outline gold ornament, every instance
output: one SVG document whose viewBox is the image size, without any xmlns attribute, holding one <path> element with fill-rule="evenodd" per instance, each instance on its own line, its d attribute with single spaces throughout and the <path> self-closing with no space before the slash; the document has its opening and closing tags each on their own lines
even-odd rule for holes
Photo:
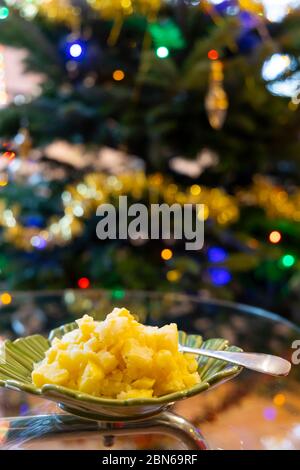
<svg viewBox="0 0 300 470">
<path fill-rule="evenodd" d="M 23 127 L 21 128 L 20 128 L 17 135 L 15 139 L 16 141 L 19 155 L 22 159 L 22 157 L 28 158 L 31 152 L 32 148 L 32 140 L 30 134 L 30 133 L 27 127 Z"/>
<path fill-rule="evenodd" d="M 210 124 L 214 129 L 220 129 L 223 125 L 226 117 L 228 106 L 228 102 L 227 95 L 223 87 L 223 63 L 219 60 L 215 60 L 211 62 L 211 68 L 209 89 L 205 101 L 205 106 Z"/>
</svg>

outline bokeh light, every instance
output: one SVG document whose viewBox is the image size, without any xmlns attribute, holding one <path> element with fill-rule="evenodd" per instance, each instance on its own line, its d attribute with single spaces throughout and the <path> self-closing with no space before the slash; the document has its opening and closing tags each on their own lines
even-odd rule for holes
<svg viewBox="0 0 300 470">
<path fill-rule="evenodd" d="M 298 0 L 261 0 L 262 5 L 263 4 L 265 15 L 268 20 L 272 22 L 281 22 L 291 9 L 299 7 L 300 1 Z"/>
<path fill-rule="evenodd" d="M 9 305 L 12 301 L 12 296 L 7 292 L 3 292 L 5 293 L 1 294 L 0 299 L 2 304 L 5 305 Z"/>
<path fill-rule="evenodd" d="M 296 261 L 295 256 L 294 256 L 291 254 L 285 254 L 285 255 L 281 257 L 280 261 L 280 265 L 284 268 L 290 268 L 294 265 Z"/>
<path fill-rule="evenodd" d="M 172 250 L 166 248 L 161 251 L 161 258 L 164 260 L 170 260 L 172 258 L 173 254 Z"/>
<path fill-rule="evenodd" d="M 7 158 L 6 159 L 11 161 L 12 160 L 16 157 L 16 153 L 12 151 L 5 151 L 2 156 L 3 158 Z"/>
<path fill-rule="evenodd" d="M 296 64 L 295 59 L 290 56 L 286 54 L 275 53 L 264 62 L 262 69 L 262 76 L 265 81 L 269 81 L 274 80 L 286 72 L 295 68 Z"/>
<path fill-rule="evenodd" d="M 158 47 L 156 51 L 156 55 L 160 58 L 165 58 L 169 56 L 169 51 L 167 47 L 163 46 L 159 47 Z"/>
<path fill-rule="evenodd" d="M 2 20 L 6 19 L 9 15 L 9 10 L 8 8 L 3 6 L 3 7 L 0 8 L 0 20 Z"/>
<path fill-rule="evenodd" d="M 210 247 L 207 252 L 208 260 L 213 263 L 221 263 L 225 261 L 228 257 L 228 253 L 221 247 L 215 246 L 214 247 Z"/>
<path fill-rule="evenodd" d="M 201 187 L 199 185 L 195 184 L 193 185 L 192 185 L 190 189 L 190 193 L 194 196 L 198 196 L 201 192 Z"/>
<path fill-rule="evenodd" d="M 297 59 L 291 55 L 275 53 L 264 62 L 262 69 L 262 77 L 267 83 L 267 88 L 272 94 L 285 97 L 293 97 L 297 92 L 299 88 L 300 72 L 294 71 L 297 69 L 298 63 Z"/>
<path fill-rule="evenodd" d="M 90 285 L 90 281 L 87 277 L 83 277 L 79 279 L 77 284 L 80 289 L 87 289 Z"/>
<path fill-rule="evenodd" d="M 212 49 L 208 51 L 208 55 L 207 53 L 209 59 L 211 60 L 215 60 L 219 59 L 219 55 L 217 51 L 214 49 Z"/>
<path fill-rule="evenodd" d="M 282 238 L 282 236 L 280 232 L 276 230 L 275 230 L 271 232 L 270 232 L 269 236 L 269 240 L 272 244 L 276 244 L 280 242 Z"/>
<path fill-rule="evenodd" d="M 285 404 L 286 400 L 286 398 L 284 394 L 280 393 L 276 394 L 273 398 L 273 401 L 274 405 L 280 407 L 278 406 L 283 406 Z"/>
<path fill-rule="evenodd" d="M 208 270 L 211 281 L 214 285 L 219 286 L 223 286 L 227 284 L 232 280 L 232 276 L 228 269 L 224 268 L 220 268 L 214 267 Z"/>
<path fill-rule="evenodd" d="M 181 272 L 175 269 L 173 270 L 168 271 L 166 276 L 168 281 L 173 282 L 177 282 L 181 277 Z"/>
<path fill-rule="evenodd" d="M 113 72 L 113 79 L 116 81 L 122 81 L 124 79 L 125 75 L 125 73 L 121 70 L 118 69 Z"/>
<path fill-rule="evenodd" d="M 277 415 L 277 410 L 273 407 L 268 407 L 263 410 L 263 415 L 266 420 L 271 421 L 275 420 Z"/>
<path fill-rule="evenodd" d="M 82 46 L 78 43 L 74 43 L 69 46 L 69 52 L 70 56 L 74 58 L 78 58 L 82 56 L 83 52 L 83 50 Z"/>
</svg>

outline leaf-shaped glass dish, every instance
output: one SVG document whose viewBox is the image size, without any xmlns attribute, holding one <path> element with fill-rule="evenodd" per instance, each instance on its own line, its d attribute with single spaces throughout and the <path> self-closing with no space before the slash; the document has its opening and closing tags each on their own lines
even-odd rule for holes
<svg viewBox="0 0 300 470">
<path fill-rule="evenodd" d="M 70 323 L 54 330 L 50 334 L 48 339 L 40 335 L 34 335 L 12 341 L 6 340 L 0 353 L 0 386 L 15 390 L 27 392 L 58 403 L 62 409 L 76 415 L 90 419 L 108 421 L 124 421 L 142 419 L 158 414 L 170 406 L 176 401 L 193 396 L 234 377 L 241 372 L 242 368 L 219 360 L 198 356 L 198 371 L 202 381 L 195 386 L 181 391 L 165 395 L 158 398 L 132 399 L 121 400 L 97 397 L 64 387 L 51 384 L 38 388 L 32 383 L 31 374 L 34 364 L 42 360 L 54 337 L 62 337 L 65 333 L 78 327 L 76 323 Z M 204 341 L 200 335 L 193 335 L 180 331 L 179 336 L 180 344 L 192 347 L 219 350 L 242 351 L 237 346 L 230 346 L 227 340 L 219 338 Z"/>
</svg>

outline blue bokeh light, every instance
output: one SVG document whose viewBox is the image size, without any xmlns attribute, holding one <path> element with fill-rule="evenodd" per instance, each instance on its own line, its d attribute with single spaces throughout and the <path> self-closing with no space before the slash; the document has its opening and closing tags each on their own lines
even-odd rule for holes
<svg viewBox="0 0 300 470">
<path fill-rule="evenodd" d="M 214 267 L 215 268 L 211 268 L 208 270 L 212 283 L 217 286 L 222 286 L 227 284 L 232 280 L 232 276 L 230 272 L 226 268 L 222 268 Z"/>
<path fill-rule="evenodd" d="M 210 247 L 207 252 L 208 260 L 213 263 L 221 263 L 225 261 L 228 257 L 228 253 L 221 247 L 215 246 L 211 247 Z"/>
<path fill-rule="evenodd" d="M 86 51 L 86 47 L 84 42 L 76 39 L 67 42 L 65 46 L 66 55 L 70 58 L 74 60 L 79 60 L 83 59 L 84 56 Z"/>
</svg>

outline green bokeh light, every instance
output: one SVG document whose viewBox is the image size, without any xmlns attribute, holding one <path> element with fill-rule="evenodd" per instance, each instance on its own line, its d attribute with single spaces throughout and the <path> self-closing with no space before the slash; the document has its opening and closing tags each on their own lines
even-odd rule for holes
<svg viewBox="0 0 300 470">
<path fill-rule="evenodd" d="M 125 294 L 125 291 L 121 289 L 114 289 L 112 292 L 112 298 L 116 300 L 120 300 L 124 298 Z"/>
<path fill-rule="evenodd" d="M 296 260 L 294 256 L 290 254 L 285 254 L 280 260 L 280 262 L 281 266 L 285 268 L 289 268 L 293 266 L 295 264 Z"/>
<path fill-rule="evenodd" d="M 6 7 L 0 7 L 0 20 L 2 20 L 6 19 L 9 15 L 9 9 Z"/>
</svg>

